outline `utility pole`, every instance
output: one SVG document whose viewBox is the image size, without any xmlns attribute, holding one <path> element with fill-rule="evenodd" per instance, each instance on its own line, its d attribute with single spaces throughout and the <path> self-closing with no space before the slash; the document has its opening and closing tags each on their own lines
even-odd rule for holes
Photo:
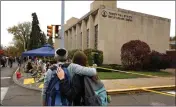
<svg viewBox="0 0 176 107">
<path fill-rule="evenodd" d="M 61 48 L 64 48 L 64 23 L 65 19 L 64 21 L 65 17 L 65 1 L 63 0 L 61 2 L 61 34 L 60 32 L 61 38 Z"/>
</svg>

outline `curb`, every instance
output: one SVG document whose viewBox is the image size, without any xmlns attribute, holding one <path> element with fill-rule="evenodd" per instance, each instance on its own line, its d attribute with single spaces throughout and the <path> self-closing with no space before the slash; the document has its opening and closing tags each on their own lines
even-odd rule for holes
<svg viewBox="0 0 176 107">
<path fill-rule="evenodd" d="M 121 94 L 132 93 L 147 92 L 146 90 L 145 92 L 145 89 L 159 91 L 171 90 L 175 90 L 176 88 L 176 86 L 174 85 L 168 85 L 166 86 L 161 86 L 147 87 L 135 88 L 125 89 L 111 90 L 107 90 L 107 93 L 110 95 Z"/>
<path fill-rule="evenodd" d="M 13 79 L 14 83 L 24 88 L 33 90 L 38 91 L 42 91 L 42 89 L 32 87 L 24 85 L 18 82 L 17 78 L 16 77 L 16 73 L 19 69 L 19 66 L 13 75 Z"/>
<path fill-rule="evenodd" d="M 168 85 L 166 86 L 159 86 L 147 87 L 133 88 L 123 89 L 111 90 L 107 90 L 108 95 L 124 94 L 131 93 L 148 92 L 142 89 L 147 89 L 159 91 L 170 90 L 175 90 L 176 88 L 176 86 L 174 85 Z M 15 74 L 17 74 L 15 73 L 19 70 L 19 66 L 13 75 L 13 81 L 18 85 L 27 89 L 29 89 L 37 91 L 42 91 L 42 89 L 32 87 L 24 85 L 18 82 L 18 81 Z"/>
</svg>

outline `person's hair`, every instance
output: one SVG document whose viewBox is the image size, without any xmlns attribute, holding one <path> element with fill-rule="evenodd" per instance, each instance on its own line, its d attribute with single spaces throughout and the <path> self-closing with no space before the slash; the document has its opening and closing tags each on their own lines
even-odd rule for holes
<svg viewBox="0 0 176 107">
<path fill-rule="evenodd" d="M 85 52 L 80 51 L 76 51 L 74 54 L 72 61 L 73 63 L 78 64 L 82 66 L 86 66 L 87 64 L 87 56 L 83 53 Z M 93 75 L 92 80 L 94 80 L 96 82 L 97 82 L 98 78 L 99 80 L 98 75 L 94 76 Z"/>
<path fill-rule="evenodd" d="M 81 51 L 76 51 L 74 54 L 72 61 L 72 62 L 80 65 L 85 66 L 87 65 L 87 56 Z"/>
</svg>

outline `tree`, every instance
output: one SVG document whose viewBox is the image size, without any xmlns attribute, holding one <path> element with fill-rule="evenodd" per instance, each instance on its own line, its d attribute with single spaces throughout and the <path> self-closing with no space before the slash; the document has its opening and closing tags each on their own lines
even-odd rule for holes
<svg viewBox="0 0 176 107">
<path fill-rule="evenodd" d="M 8 46 L 5 50 L 4 48 L 5 54 L 5 55 L 14 57 L 17 56 L 21 55 L 21 53 L 19 52 L 17 47 L 13 46 Z"/>
<path fill-rule="evenodd" d="M 133 70 L 141 70 L 143 66 L 142 62 L 143 62 L 144 59 L 150 52 L 151 51 L 150 48 L 147 43 L 144 42 L 139 40 L 133 40 L 131 41 L 130 41 L 124 44 L 121 49 L 121 58 L 122 64 L 126 69 Z"/>
<path fill-rule="evenodd" d="M 45 32 L 41 33 L 40 39 L 41 43 L 41 45 L 42 45 L 46 44 L 47 40 L 46 35 L 43 33 Z"/>
<path fill-rule="evenodd" d="M 176 36 L 172 36 L 174 37 L 170 37 L 170 41 L 176 41 Z"/>
<path fill-rule="evenodd" d="M 13 35 L 14 37 L 13 38 L 15 46 L 16 44 L 20 44 L 20 48 L 22 49 L 19 49 L 25 51 L 25 48 L 26 50 L 29 42 L 31 30 L 31 26 L 32 27 L 30 22 L 24 22 L 22 23 L 17 24 L 19 25 L 15 25 L 13 26 L 8 28 L 7 31 Z"/>
<path fill-rule="evenodd" d="M 53 42 L 52 37 L 49 37 L 47 43 L 48 41 L 48 45 L 49 43 L 52 47 L 54 43 Z"/>
<path fill-rule="evenodd" d="M 32 13 L 32 19 L 33 17 L 32 26 L 32 30 L 30 36 L 30 42 L 28 46 L 29 51 L 30 50 L 35 49 L 40 47 L 46 43 L 46 36 L 45 35 L 41 30 L 39 26 L 39 23 L 38 18 L 36 13 Z"/>
</svg>

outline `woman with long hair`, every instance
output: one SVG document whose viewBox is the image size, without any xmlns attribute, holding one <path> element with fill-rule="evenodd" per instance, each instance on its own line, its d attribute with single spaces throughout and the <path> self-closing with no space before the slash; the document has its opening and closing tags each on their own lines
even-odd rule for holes
<svg viewBox="0 0 176 107">
<path fill-rule="evenodd" d="M 61 92 L 71 101 L 73 106 L 83 106 L 85 105 L 84 100 L 84 76 L 82 75 L 83 76 L 76 74 L 75 74 L 72 79 L 71 82 L 71 86 L 69 86 L 68 82 L 65 81 L 60 83 Z M 83 66 L 86 66 L 87 64 L 87 57 L 82 51 L 79 51 L 75 52 L 73 57 L 72 62 L 73 63 Z M 59 79 L 63 78 L 62 76 L 64 75 L 61 69 L 58 73 L 58 77 Z M 99 76 L 95 76 L 91 77 L 95 82 L 97 81 L 98 77 Z"/>
</svg>

